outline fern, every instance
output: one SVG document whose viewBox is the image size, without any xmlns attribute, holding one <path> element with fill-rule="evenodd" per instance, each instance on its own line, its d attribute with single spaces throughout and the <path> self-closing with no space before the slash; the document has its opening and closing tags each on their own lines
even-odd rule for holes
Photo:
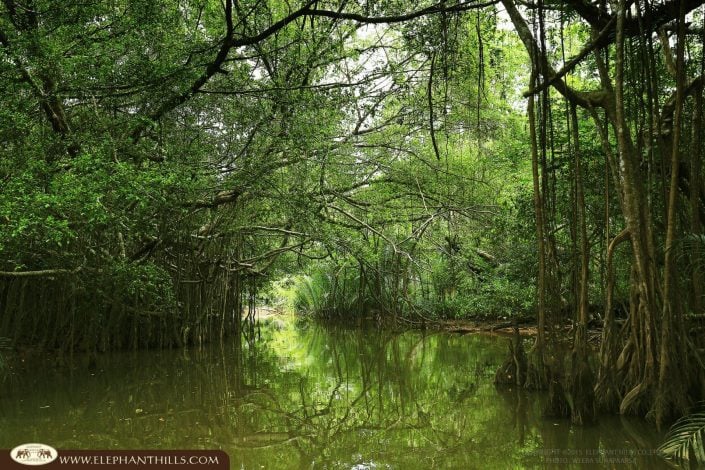
<svg viewBox="0 0 705 470">
<path fill-rule="evenodd" d="M 674 424 L 668 433 L 664 441 L 659 448 L 659 451 L 662 455 L 680 465 L 687 466 L 691 464 L 698 466 L 705 465 L 705 411 L 701 411 L 683 417 Z"/>
<path fill-rule="evenodd" d="M 326 274 L 320 273 L 316 273 L 312 276 L 305 276 L 299 279 L 295 285 L 295 294 L 294 307 L 298 310 L 314 314 L 320 314 L 325 311 L 328 305 L 328 298 L 331 287 L 331 280 Z"/>
</svg>

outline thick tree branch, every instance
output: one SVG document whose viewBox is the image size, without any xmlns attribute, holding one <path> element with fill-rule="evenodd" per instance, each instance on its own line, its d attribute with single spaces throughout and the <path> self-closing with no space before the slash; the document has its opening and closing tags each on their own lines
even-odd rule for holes
<svg viewBox="0 0 705 470">
<path fill-rule="evenodd" d="M 510 1 L 502 1 L 530 55 L 538 59 L 539 70 L 543 76 L 543 83 L 523 94 L 525 97 L 543 90 L 553 85 L 562 95 L 583 107 L 599 96 L 592 92 L 576 92 L 558 81 L 577 66 L 590 52 L 607 46 L 615 41 L 615 32 L 616 16 L 608 14 L 594 5 L 584 0 L 565 0 L 569 5 L 587 22 L 593 27 L 600 30 L 599 34 L 590 42 L 558 72 L 553 71 L 546 58 L 540 51 L 537 44 L 523 18 L 514 4 Z M 657 30 L 675 19 L 678 15 L 680 0 L 674 0 L 655 6 L 650 13 L 641 17 L 641 27 L 636 19 L 625 19 L 624 32 L 625 36 L 634 36 Z M 705 0 L 684 0 L 684 7 L 687 13 L 702 5 Z M 585 101 L 580 103 L 584 97 Z"/>
<path fill-rule="evenodd" d="M 54 132 L 64 138 L 69 134 L 70 130 L 62 102 L 56 95 L 56 85 L 53 79 L 45 73 L 41 73 L 38 79 L 31 73 L 31 67 L 25 65 L 18 55 L 13 53 L 10 41 L 8 37 L 4 31 L 0 30 L 0 44 L 10 60 L 16 67 L 23 81 L 29 85 L 39 102 L 40 107 L 46 116 Z M 68 148 L 69 154 L 74 155 L 78 154 L 79 148 L 76 143 L 69 143 Z"/>
<path fill-rule="evenodd" d="M 484 8 L 499 3 L 499 0 L 492 0 L 484 2 L 465 2 L 451 6 L 446 6 L 444 1 L 426 8 L 405 14 L 388 16 L 372 17 L 354 13 L 338 12 L 326 10 L 309 10 L 308 15 L 315 16 L 356 21 L 361 23 L 376 24 L 387 24 L 403 22 L 431 14 L 461 12 Z"/>
<path fill-rule="evenodd" d="M 602 91 L 598 91 L 586 92 L 578 91 L 567 85 L 562 79 L 557 77 L 555 70 L 551 67 L 545 54 L 539 47 L 525 20 L 515 5 L 512 0 L 501 0 L 509 16 L 532 61 L 537 68 L 544 81 L 552 82 L 552 86 L 567 99 L 571 102 L 585 108 L 598 107 L 604 107 L 606 103 L 606 94 Z"/>
<path fill-rule="evenodd" d="M 216 56 L 212 62 L 208 64 L 205 71 L 183 92 L 174 96 L 163 103 L 155 110 L 133 130 L 131 135 L 133 142 L 137 142 L 149 128 L 163 116 L 189 100 L 195 94 L 217 73 L 223 71 L 222 66 L 228 57 L 229 52 L 235 45 L 233 41 L 232 0 L 225 0 L 224 14 L 226 27 L 226 33 Z M 149 159 L 155 161 L 160 161 L 164 158 L 155 156 Z"/>
<path fill-rule="evenodd" d="M 640 20 L 634 17 L 625 18 L 624 25 L 624 32 L 625 36 L 632 36 L 644 34 L 646 32 L 654 31 L 677 18 L 679 14 L 680 0 L 671 0 L 666 2 L 658 4 L 653 4 L 651 10 L 641 17 L 641 25 Z M 596 5 L 585 0 L 565 0 L 565 3 L 571 7 L 587 22 L 593 27 L 601 30 L 609 23 L 613 21 L 614 15 L 600 9 Z M 702 5 L 705 0 L 683 0 L 685 12 L 687 13 Z M 612 42 L 615 38 L 614 33 L 610 37 Z"/>
<path fill-rule="evenodd" d="M 230 204 L 235 203 L 242 194 L 241 190 L 228 190 L 217 193 L 216 195 L 212 200 L 206 201 L 199 201 L 195 203 L 190 203 L 186 204 L 187 207 L 204 208 L 214 208 L 226 204 Z"/>
<path fill-rule="evenodd" d="M 372 24 L 386 24 L 402 22 L 432 14 L 458 12 L 482 8 L 496 4 L 500 0 L 492 0 L 485 2 L 468 2 L 447 7 L 443 1 L 429 7 L 404 14 L 389 16 L 382 16 L 376 17 L 338 11 L 311 9 L 317 0 L 309 0 L 304 6 L 272 24 L 257 35 L 236 38 L 232 26 L 232 0 L 227 0 L 225 6 L 226 35 L 216 56 L 206 69 L 185 91 L 170 98 L 147 116 L 147 120 L 142 122 L 133 130 L 131 136 L 136 143 L 150 127 L 163 116 L 186 102 L 194 95 L 217 73 L 221 72 L 230 51 L 235 48 L 259 44 L 298 19 L 304 17 L 325 17 L 335 19 L 348 20 Z M 156 161 L 161 161 L 160 157 L 149 158 Z"/>
<path fill-rule="evenodd" d="M 661 136 L 667 136 L 671 134 L 673 126 L 673 116 L 676 104 L 676 93 L 674 92 L 666 101 L 663 106 L 661 114 Z M 688 81 L 683 88 L 683 96 L 686 97 L 694 93 L 702 90 L 705 85 L 705 77 L 703 74 Z"/>
<path fill-rule="evenodd" d="M 614 17 L 591 42 L 584 46 L 582 50 L 577 55 L 567 62 L 561 70 L 557 72 L 549 79 L 544 81 L 540 84 L 532 89 L 524 93 L 524 97 L 541 92 L 569 73 L 590 53 L 595 50 L 606 46 L 609 42 L 609 34 L 614 26 L 615 22 Z"/>
</svg>

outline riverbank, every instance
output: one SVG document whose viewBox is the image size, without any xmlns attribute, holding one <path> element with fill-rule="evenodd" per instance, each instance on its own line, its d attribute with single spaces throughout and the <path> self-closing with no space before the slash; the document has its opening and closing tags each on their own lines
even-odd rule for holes
<svg viewBox="0 0 705 470">
<path fill-rule="evenodd" d="M 500 335 L 512 335 L 514 332 L 514 322 L 510 321 L 494 321 L 482 320 L 460 319 L 454 319 L 450 320 L 440 320 L 438 324 L 439 329 L 447 332 L 464 334 L 485 333 L 492 333 Z M 537 325 L 533 322 L 522 322 L 517 325 L 521 336 L 535 336 L 537 333 Z"/>
<path fill-rule="evenodd" d="M 488 334 L 508 337 L 514 335 L 514 321 L 510 319 L 495 320 L 483 319 L 436 319 L 432 321 L 419 322 L 403 322 L 398 325 L 410 330 L 416 330 L 420 329 L 460 334 Z M 279 320 L 303 318 L 292 312 L 287 312 L 276 308 L 266 307 L 257 307 L 255 319 L 265 323 L 275 322 Z M 538 329 L 536 322 L 531 319 L 522 319 L 517 322 L 519 333 L 522 337 L 533 337 L 537 335 Z M 603 328 L 589 328 L 588 333 L 589 344 L 596 345 L 600 343 Z M 560 336 L 570 341 L 572 337 L 573 325 L 567 322 L 560 330 Z M 362 321 L 355 319 L 354 324 L 360 326 L 367 322 L 375 323 L 375 319 L 369 318 Z"/>
</svg>

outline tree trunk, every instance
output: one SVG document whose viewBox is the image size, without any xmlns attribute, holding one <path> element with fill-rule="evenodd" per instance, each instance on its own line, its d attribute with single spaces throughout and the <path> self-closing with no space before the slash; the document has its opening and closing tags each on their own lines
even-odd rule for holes
<svg viewBox="0 0 705 470">
<path fill-rule="evenodd" d="M 595 400 L 593 388 L 595 379 L 588 360 L 587 330 L 588 314 L 589 249 L 585 213 L 585 201 L 583 187 L 580 148 L 576 107 L 572 105 L 570 110 L 575 168 L 576 196 L 576 212 L 580 243 L 580 265 L 578 311 L 578 325 L 575 333 L 572 356 L 571 375 L 568 392 L 572 398 L 571 402 L 571 419 L 573 423 L 580 425 L 593 422 L 595 418 Z"/>
</svg>

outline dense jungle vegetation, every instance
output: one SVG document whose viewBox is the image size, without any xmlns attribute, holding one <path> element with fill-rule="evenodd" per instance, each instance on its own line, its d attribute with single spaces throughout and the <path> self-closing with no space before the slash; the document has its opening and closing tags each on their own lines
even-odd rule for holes
<svg viewBox="0 0 705 470">
<path fill-rule="evenodd" d="M 512 358 L 497 380 L 550 391 L 552 412 L 580 423 L 592 421 L 597 410 L 646 416 L 661 424 L 680 416 L 705 397 L 704 345 L 705 189 L 702 164 L 705 10 L 699 0 L 380 1 L 178 0 L 2 0 L 0 18 L 0 348 L 30 347 L 67 352 L 197 344 L 240 332 L 251 323 L 254 305 L 288 294 L 299 312 L 324 319 L 347 320 L 373 318 L 417 327 L 448 318 L 535 318 L 539 332 L 530 352 L 515 344 Z M 587 327 L 590 321 L 603 326 L 598 361 L 588 361 Z M 564 355 L 561 330 L 572 323 L 572 354 Z"/>
</svg>

